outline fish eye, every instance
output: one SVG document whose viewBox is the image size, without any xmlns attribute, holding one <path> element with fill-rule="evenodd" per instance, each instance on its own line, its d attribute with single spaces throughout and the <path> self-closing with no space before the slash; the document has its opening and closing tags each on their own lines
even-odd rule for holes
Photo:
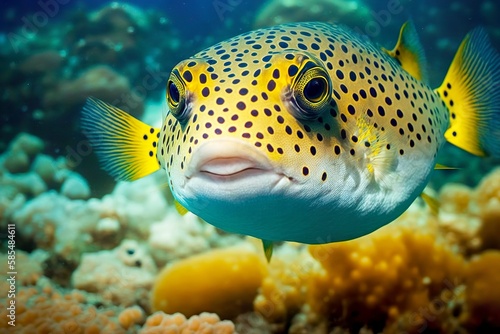
<svg viewBox="0 0 500 334">
<path fill-rule="evenodd" d="M 324 96 L 327 92 L 327 82 L 323 79 L 325 78 L 312 78 L 305 86 L 303 92 L 304 97 L 310 102 L 312 103 L 316 103 L 320 101 Z"/>
<path fill-rule="evenodd" d="M 173 104 L 178 104 L 180 100 L 180 93 L 176 85 L 173 81 L 169 81 L 168 86 L 168 91 L 170 99 Z"/>
<path fill-rule="evenodd" d="M 177 70 L 173 70 L 171 74 L 169 79 L 167 83 L 167 100 L 170 111 L 175 118 L 180 122 L 186 121 L 188 114 L 188 110 L 186 102 L 186 90 L 185 85 L 181 78 Z"/>
<path fill-rule="evenodd" d="M 297 112 L 293 114 L 298 118 L 306 120 L 311 120 L 315 119 L 326 110 L 331 98 L 332 85 L 328 74 L 325 69 L 310 60 L 308 60 L 302 67 L 302 68 L 291 85 L 292 95 L 292 102 Z"/>
</svg>

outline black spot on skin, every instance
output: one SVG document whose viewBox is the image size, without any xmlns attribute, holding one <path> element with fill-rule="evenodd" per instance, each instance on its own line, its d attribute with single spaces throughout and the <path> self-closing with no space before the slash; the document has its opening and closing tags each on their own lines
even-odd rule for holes
<svg viewBox="0 0 500 334">
<path fill-rule="evenodd" d="M 335 154 L 338 155 L 339 155 L 341 151 L 339 146 L 337 145 L 335 145 L 334 150 Z"/>
<path fill-rule="evenodd" d="M 204 87 L 202 90 L 202 96 L 207 97 L 209 96 L 209 89 L 208 87 Z"/>
<path fill-rule="evenodd" d="M 193 78 L 192 73 L 188 70 L 187 70 L 183 73 L 183 77 L 187 82 L 191 82 Z"/>
<path fill-rule="evenodd" d="M 349 114 L 353 115 L 355 114 L 355 110 L 354 106 L 350 105 L 349 105 L 347 109 L 348 109 Z"/>
<path fill-rule="evenodd" d="M 323 182 L 324 181 L 327 179 L 327 173 L 325 172 L 324 171 L 321 178 Z"/>
<path fill-rule="evenodd" d="M 340 78 L 340 80 L 344 79 L 344 75 L 342 71 L 341 70 L 337 70 L 336 73 L 336 74 L 339 80 Z"/>
<path fill-rule="evenodd" d="M 288 71 L 288 75 L 291 77 L 298 73 L 298 67 L 295 65 L 293 64 L 289 66 Z"/>
<path fill-rule="evenodd" d="M 149 151 L 149 156 L 152 157 L 153 157 L 153 151 Z"/>
<path fill-rule="evenodd" d="M 381 106 L 378 107 L 378 112 L 380 116 L 385 116 L 385 109 Z"/>
<path fill-rule="evenodd" d="M 225 102 L 223 98 L 219 97 L 218 99 L 217 97 L 216 103 L 219 105 L 225 104 L 223 103 Z"/>
<path fill-rule="evenodd" d="M 273 72 L 273 78 L 275 79 L 279 79 L 280 75 L 279 69 L 275 69 Z"/>
<path fill-rule="evenodd" d="M 294 148 L 297 153 L 300 152 L 300 147 L 296 144 L 295 143 Z"/>
<path fill-rule="evenodd" d="M 245 103 L 241 101 L 236 104 L 238 105 L 236 105 L 239 110 L 244 110 L 246 107 Z"/>
<path fill-rule="evenodd" d="M 275 89 L 276 85 L 275 81 L 274 80 L 270 80 L 268 83 L 267 88 L 269 91 L 273 91 Z"/>
<path fill-rule="evenodd" d="M 302 170 L 303 175 L 306 176 L 309 174 L 309 170 L 307 166 L 306 168 L 305 165 Z"/>
<path fill-rule="evenodd" d="M 143 139 L 146 140 L 148 139 L 148 136 L 145 134 L 144 133 Z"/>
</svg>

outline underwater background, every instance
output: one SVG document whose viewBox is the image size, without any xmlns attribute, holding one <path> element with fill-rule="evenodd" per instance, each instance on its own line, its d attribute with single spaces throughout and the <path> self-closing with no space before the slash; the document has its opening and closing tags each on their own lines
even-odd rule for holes
<svg viewBox="0 0 500 334">
<path fill-rule="evenodd" d="M 500 333 L 500 160 L 478 158 L 450 145 L 443 149 L 438 163 L 458 169 L 436 171 L 428 187 L 440 201 L 440 210 L 436 215 L 418 199 L 398 220 L 367 236 L 352 241 L 313 246 L 285 242 L 276 247 L 271 263 L 267 264 L 258 239 L 224 233 L 191 214 L 179 215 L 162 172 L 132 183 L 116 182 L 101 169 L 80 127 L 81 108 L 89 95 L 118 106 L 149 124 L 158 124 L 166 111 L 165 86 L 171 69 L 180 61 L 213 44 L 249 30 L 287 22 L 314 21 L 342 23 L 390 50 L 395 45 L 401 24 L 412 18 L 427 55 L 431 87 L 439 86 L 464 35 L 476 26 L 485 26 L 495 49 L 500 50 L 500 2 L 492 0 L 469 1 L 349 0 L 256 0 L 131 1 L 123 2 L 55 0 L 18 1 L 0 4 L 0 88 L 0 233 L 2 248 L 0 259 L 0 333 L 460 333 Z"/>
</svg>

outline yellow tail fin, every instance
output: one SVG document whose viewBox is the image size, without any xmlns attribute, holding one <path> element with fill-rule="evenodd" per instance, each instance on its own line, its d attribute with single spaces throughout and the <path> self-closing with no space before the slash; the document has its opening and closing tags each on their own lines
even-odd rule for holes
<svg viewBox="0 0 500 334">
<path fill-rule="evenodd" d="M 123 111 L 97 99 L 89 98 L 83 108 L 81 125 L 84 133 L 89 139 L 96 153 L 103 168 L 116 179 L 130 181 L 138 179 L 154 172 L 161 167 L 156 155 L 159 130 L 140 121 Z"/>
<path fill-rule="evenodd" d="M 475 155 L 482 156 L 500 156 L 500 57 L 490 44 L 487 34 L 482 28 L 476 28 L 465 37 L 458 50 L 442 85 L 436 91 L 450 111 L 450 126 L 445 135 L 447 141 Z"/>
</svg>

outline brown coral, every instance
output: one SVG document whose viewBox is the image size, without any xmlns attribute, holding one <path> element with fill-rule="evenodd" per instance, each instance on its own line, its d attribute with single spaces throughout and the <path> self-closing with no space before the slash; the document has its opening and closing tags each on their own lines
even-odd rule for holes
<svg viewBox="0 0 500 334">
<path fill-rule="evenodd" d="M 188 319 L 181 313 L 177 313 L 169 315 L 159 311 L 150 316 L 139 333 L 142 334 L 230 334 L 235 333 L 233 323 L 227 320 L 221 321 L 217 314 L 203 312 L 199 315 L 194 315 Z"/>
<path fill-rule="evenodd" d="M 500 326 L 500 255 L 500 251 L 487 251 L 472 260 L 468 265 L 466 277 L 467 286 L 466 291 L 466 298 L 469 315 L 466 323 L 473 328 L 480 328 L 493 330 L 494 327 L 498 333 Z"/>
<path fill-rule="evenodd" d="M 111 309 L 106 311 L 98 310 L 93 306 L 85 304 L 86 300 L 86 296 L 76 291 L 64 294 L 56 290 L 52 285 L 48 284 L 43 287 L 21 287 L 17 293 L 15 301 L 16 308 L 15 313 L 15 327 L 11 326 L 5 321 L 0 321 L 0 332 L 5 333 L 27 334 L 38 333 L 56 334 L 75 333 L 97 334 L 102 333 L 116 333 L 114 334 L 127 333 L 118 324 L 114 316 L 115 312 Z M 8 319 L 9 310 L 2 306 L 0 312 L 1 319 Z"/>
</svg>

